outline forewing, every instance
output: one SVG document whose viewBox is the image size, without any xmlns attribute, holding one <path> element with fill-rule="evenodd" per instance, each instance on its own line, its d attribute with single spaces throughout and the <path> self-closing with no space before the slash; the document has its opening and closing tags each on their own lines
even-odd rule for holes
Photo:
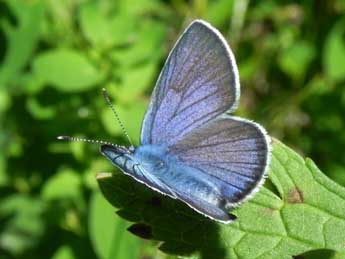
<svg viewBox="0 0 345 259">
<path fill-rule="evenodd" d="M 263 128 L 256 123 L 227 115 L 223 115 L 218 118 L 190 133 L 178 142 L 169 148 L 169 152 L 179 157 L 180 161 L 199 170 L 201 173 L 205 173 L 221 181 L 221 192 L 224 197 L 230 206 L 233 206 L 249 197 L 256 191 L 263 182 L 267 169 L 270 157 L 269 147 L 269 140 Z"/>
<path fill-rule="evenodd" d="M 227 111 L 235 109 L 239 98 L 239 84 L 237 67 L 232 53 L 225 40 L 217 30 L 207 23 L 197 20 L 192 23 L 182 35 L 169 55 L 158 80 L 152 95 L 150 104 L 145 116 L 142 127 L 141 138 L 141 144 L 163 144 L 168 146 L 180 140 L 187 134 L 196 128 L 210 121 L 219 115 Z"/>
</svg>

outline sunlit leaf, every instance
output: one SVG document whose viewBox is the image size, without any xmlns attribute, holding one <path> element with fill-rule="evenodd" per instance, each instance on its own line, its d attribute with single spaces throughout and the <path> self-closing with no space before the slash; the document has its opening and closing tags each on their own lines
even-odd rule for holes
<svg viewBox="0 0 345 259">
<path fill-rule="evenodd" d="M 128 69 L 122 69 L 122 82 L 118 87 L 116 93 L 116 97 L 124 103 L 128 103 L 138 98 L 138 96 L 144 92 L 148 87 L 153 88 L 154 82 L 153 76 L 156 69 L 155 63 L 147 63 L 140 66 L 134 68 Z M 153 85 L 150 85 L 151 82 Z"/>
<path fill-rule="evenodd" d="M 228 18 L 232 11 L 234 1 L 230 0 L 222 0 L 218 1 L 215 1 L 211 2 L 210 0 L 206 15 L 206 20 L 213 24 L 215 26 L 220 26 L 229 20 L 228 19 Z"/>
<path fill-rule="evenodd" d="M 0 187 L 6 185 L 8 181 L 8 177 L 6 171 L 6 162 L 7 162 L 4 156 L 0 154 Z"/>
<path fill-rule="evenodd" d="M 44 226 L 42 223 L 42 218 L 43 204 L 40 200 L 31 198 L 26 195 L 17 194 L 1 200 L 0 211 L 0 216 L 6 216 L 8 220 L 4 226 L 0 235 L 0 248 L 14 255 L 18 255 L 22 253 L 26 250 L 34 247 L 39 241 L 42 236 L 44 230 Z"/>
<path fill-rule="evenodd" d="M 36 74 L 57 89 L 66 92 L 75 92 L 88 90 L 102 81 L 104 75 L 94 65 L 93 66 L 81 52 L 75 50 L 65 49 L 57 49 L 55 50 L 51 50 L 37 56 L 33 64 L 33 69 Z"/>
<path fill-rule="evenodd" d="M 105 8 L 101 3 L 93 2 L 89 2 L 84 4 L 80 10 L 80 18 L 81 27 L 86 38 L 93 44 L 97 46 L 105 47 L 109 48 L 115 44 L 123 44 L 129 41 L 129 37 L 132 33 L 133 27 L 133 20 L 130 16 L 124 15 L 116 15 Z"/>
<path fill-rule="evenodd" d="M 10 95 L 3 89 L 0 89 L 0 114 L 9 108 L 9 107 L 11 103 Z"/>
<path fill-rule="evenodd" d="M 115 213 L 113 208 L 103 198 L 101 194 L 98 191 L 93 194 L 90 208 L 89 229 L 92 242 L 95 249 L 100 259 L 111 259 L 115 258 L 128 259 L 138 258 L 138 255 L 141 241 L 129 234 L 126 229 L 129 225 L 129 223 L 118 217 Z"/>
<path fill-rule="evenodd" d="M 330 78 L 331 79 L 336 81 L 343 80 L 345 77 L 345 43 L 344 36 L 345 30 L 344 28 L 345 20 L 341 20 L 336 23 L 331 31 L 327 37 L 326 42 L 324 47 L 323 58 L 324 67 L 325 71 Z"/>
<path fill-rule="evenodd" d="M 81 179 L 79 175 L 73 171 L 68 169 L 60 171 L 54 176 L 49 179 L 45 184 L 42 191 L 42 197 L 48 200 L 59 199 L 72 198 L 76 198 L 80 197 L 81 193 Z"/>
<path fill-rule="evenodd" d="M 158 11 L 158 12 L 164 10 L 164 5 L 160 5 L 160 2 L 157 0 L 149 0 L 151 1 L 143 0 L 129 0 L 125 1 L 119 1 L 118 3 L 118 7 L 121 12 L 132 16 L 143 14 L 143 13 L 148 12 L 148 13 Z"/>
<path fill-rule="evenodd" d="M 279 62 L 282 70 L 294 79 L 301 79 L 306 73 L 308 67 L 313 59 L 315 55 L 315 51 L 313 45 L 306 41 L 299 41 L 301 42 L 296 42 L 291 46 L 283 52 L 279 58 Z"/>
<path fill-rule="evenodd" d="M 7 47 L 5 56 L 0 68 L 0 86 L 8 84 L 10 80 L 14 79 L 20 71 L 27 63 L 39 39 L 39 32 L 40 34 L 39 25 L 43 19 L 44 11 L 44 5 L 42 1 L 29 2 L 27 1 L 14 0 L 12 1 L 8 1 L 9 6 L 16 16 L 18 23 L 17 28 L 7 23 L 0 23 L 5 30 L 7 38 Z"/>
<path fill-rule="evenodd" d="M 150 62 L 152 63 L 161 57 L 164 49 L 162 43 L 166 34 L 166 30 L 163 25 L 159 23 L 150 21 L 147 21 L 140 24 L 137 29 L 138 31 L 134 34 L 130 44 L 125 48 L 114 49 L 109 55 L 112 59 L 122 67 L 123 66 L 127 67 L 145 62 Z"/>
<path fill-rule="evenodd" d="M 48 119 L 52 119 L 54 116 L 56 111 L 54 107 L 45 107 L 40 104 L 36 99 L 32 98 L 30 98 L 29 100 L 28 98 L 27 105 L 28 111 L 37 119 L 44 120 Z"/>
<path fill-rule="evenodd" d="M 73 253 L 73 252 L 70 247 L 66 246 L 64 246 L 60 248 L 56 251 L 51 259 L 72 259 L 76 258 Z"/>
</svg>

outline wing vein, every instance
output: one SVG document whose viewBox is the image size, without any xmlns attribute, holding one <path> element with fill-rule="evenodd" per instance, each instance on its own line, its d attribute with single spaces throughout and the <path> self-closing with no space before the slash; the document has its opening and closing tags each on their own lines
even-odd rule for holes
<svg viewBox="0 0 345 259">
<path fill-rule="evenodd" d="M 179 149 L 179 151 L 184 151 L 189 150 L 187 151 L 194 149 L 198 149 L 208 147 L 216 146 L 230 143 L 234 143 L 240 141 L 247 140 L 262 139 L 262 137 L 250 137 L 248 138 L 241 138 L 227 141 L 221 142 L 212 143 L 208 144 L 200 145 L 192 147 L 187 147 L 184 149 Z"/>
<path fill-rule="evenodd" d="M 188 129 L 196 123 L 199 122 L 203 119 L 207 117 L 210 116 L 205 122 L 203 123 L 206 123 L 211 120 L 215 118 L 217 116 L 213 116 L 211 117 L 210 115 L 213 114 L 218 114 L 219 111 L 223 109 L 223 107 L 221 107 L 217 109 L 207 113 L 203 115 L 198 118 L 193 120 L 190 124 L 186 125 L 183 129 L 179 131 L 176 135 L 179 136 L 184 132 L 182 131 L 190 130 Z"/>
<path fill-rule="evenodd" d="M 182 109 L 177 111 L 177 113 L 175 113 L 171 116 L 167 122 L 168 123 L 169 123 L 178 115 L 179 115 L 190 108 L 194 105 L 211 97 L 217 94 L 221 94 L 226 91 L 222 90 L 224 91 L 220 91 L 220 89 L 216 89 L 216 91 L 212 92 L 209 94 L 201 98 L 186 106 Z"/>
<path fill-rule="evenodd" d="M 227 184 L 225 185 L 230 185 L 237 189 L 241 191 L 245 191 L 245 189 L 240 188 L 240 187 L 233 184 L 234 183 L 227 182 L 220 178 L 212 174 L 211 176 L 215 178 L 221 182 Z M 198 167 L 196 167 L 196 169 L 207 175 L 209 175 L 206 171 Z"/>
<path fill-rule="evenodd" d="M 232 173 L 246 178 L 251 180 L 255 180 L 257 179 L 250 176 L 251 175 L 244 174 L 234 170 L 231 170 L 227 168 L 212 164 L 209 164 L 209 166 L 215 168 L 226 171 L 230 174 Z"/>
</svg>

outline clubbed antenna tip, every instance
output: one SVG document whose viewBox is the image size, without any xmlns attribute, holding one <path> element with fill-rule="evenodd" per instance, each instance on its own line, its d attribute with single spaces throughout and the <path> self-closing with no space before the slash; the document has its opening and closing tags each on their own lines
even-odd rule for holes
<svg viewBox="0 0 345 259">
<path fill-rule="evenodd" d="M 96 144 L 103 144 L 110 145 L 115 147 L 119 146 L 117 145 L 106 141 L 100 140 L 88 139 L 75 137 L 67 136 L 58 136 L 57 139 L 60 140 L 65 141 L 80 142 L 84 142 Z"/>
<path fill-rule="evenodd" d="M 58 136 L 57 139 L 60 140 L 70 141 L 71 139 L 71 137 L 69 136 Z"/>
</svg>

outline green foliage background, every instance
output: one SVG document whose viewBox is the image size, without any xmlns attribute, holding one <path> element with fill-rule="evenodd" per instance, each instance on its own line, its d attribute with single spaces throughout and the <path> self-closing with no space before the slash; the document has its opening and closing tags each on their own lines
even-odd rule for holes
<svg viewBox="0 0 345 259">
<path fill-rule="evenodd" d="M 74 143 L 69 144 L 56 142 L 56 135 L 69 135 L 110 140 L 116 143 L 127 143 L 100 93 L 102 87 L 107 88 L 132 139 L 138 144 L 141 122 L 153 86 L 165 59 L 180 32 L 193 18 L 203 18 L 219 29 L 228 40 L 236 56 L 241 76 L 241 101 L 237 114 L 260 122 L 273 135 L 303 155 L 311 157 L 330 178 L 345 187 L 345 2 L 341 0 L 319 1 L 304 0 L 297 3 L 293 1 L 203 0 L 197 1 L 169 0 L 120 0 L 116 1 L 106 0 L 93 1 L 81 0 L 1 0 L 0 8 L 0 258 L 45 258 L 62 259 L 85 258 L 169 258 L 157 249 L 157 242 L 140 240 L 126 231 L 129 223 L 115 215 L 114 210 L 101 195 L 95 177 L 96 172 L 116 170 L 98 153 L 97 146 Z M 324 251 L 315 253 L 312 258 L 343 258 Z"/>
</svg>

